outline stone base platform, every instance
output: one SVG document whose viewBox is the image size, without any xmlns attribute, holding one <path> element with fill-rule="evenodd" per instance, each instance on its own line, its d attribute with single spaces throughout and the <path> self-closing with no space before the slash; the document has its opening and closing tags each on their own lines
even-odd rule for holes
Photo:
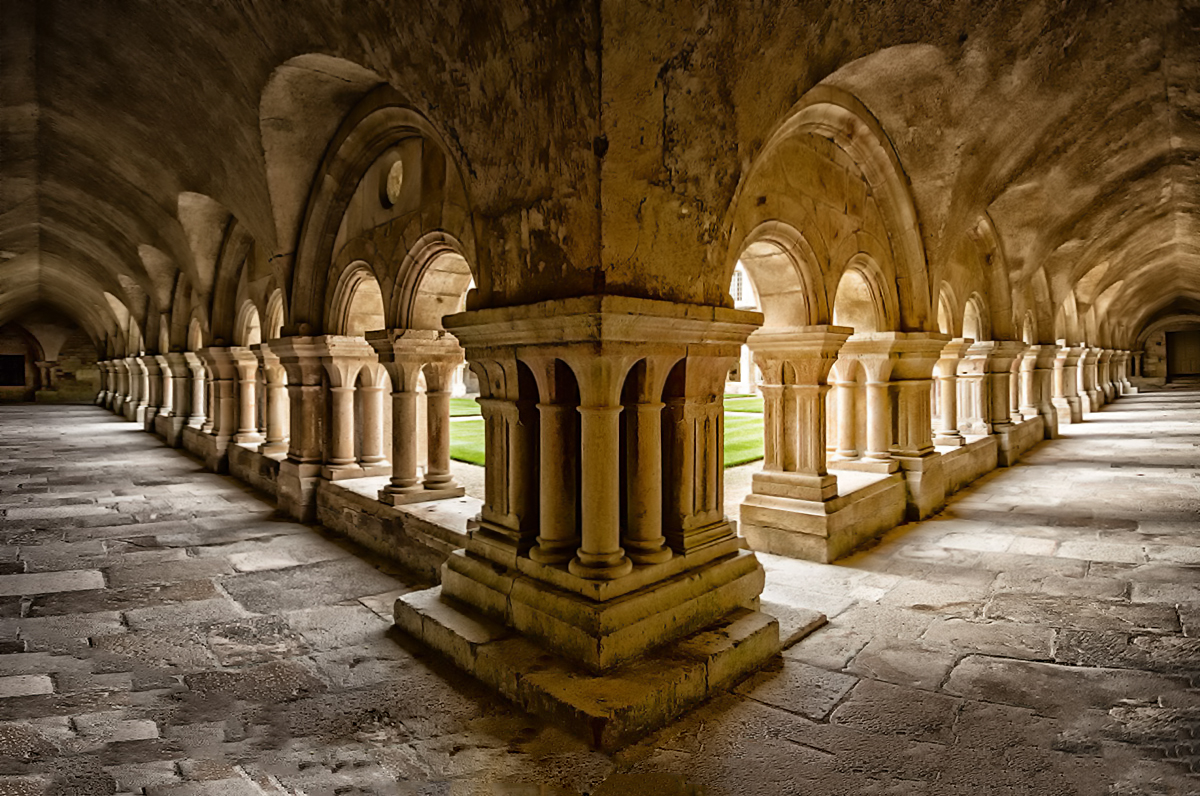
<svg viewBox="0 0 1200 796">
<path fill-rule="evenodd" d="M 749 494 L 741 506 L 740 529 L 753 550 L 824 563 L 831 563 L 888 530 L 904 522 L 907 501 L 904 477 L 899 474 L 882 475 L 853 472 L 838 472 L 839 496 L 827 501 L 800 500 L 780 496 Z"/>
<path fill-rule="evenodd" d="M 401 596 L 395 604 L 395 623 L 407 634 L 449 658 L 456 666 L 488 685 L 525 710 L 569 729 L 600 750 L 613 750 L 663 726 L 715 694 L 729 690 L 781 651 L 779 622 L 772 616 L 746 608 L 736 609 L 720 621 L 608 673 L 596 675 L 540 647 L 503 626 L 486 619 L 452 598 L 443 597 L 441 586 Z M 808 623 L 807 633 L 823 624 L 823 620 Z"/>
</svg>

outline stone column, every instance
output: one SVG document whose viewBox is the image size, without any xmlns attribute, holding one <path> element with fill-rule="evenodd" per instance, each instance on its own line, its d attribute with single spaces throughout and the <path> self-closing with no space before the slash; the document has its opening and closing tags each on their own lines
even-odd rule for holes
<svg viewBox="0 0 1200 796">
<path fill-rule="evenodd" d="M 205 364 L 210 375 L 209 392 L 210 415 L 202 429 L 211 425 L 203 457 L 207 466 L 215 472 L 226 472 L 228 468 L 227 449 L 237 430 L 237 366 L 230 348 L 222 346 L 211 346 L 200 350 L 198 354 Z"/>
<path fill-rule="evenodd" d="M 154 420 L 163 404 L 162 397 L 162 371 L 161 366 L 156 355 L 147 354 L 139 357 L 140 366 L 144 374 L 144 383 L 145 387 L 144 398 L 145 403 L 140 412 L 140 420 L 145 431 L 154 432 Z"/>
<path fill-rule="evenodd" d="M 124 360 L 127 377 L 127 388 L 122 406 L 122 415 L 131 422 L 137 419 L 137 412 L 141 396 L 142 383 L 140 367 L 135 356 L 126 356 Z"/>
<path fill-rule="evenodd" d="M 847 340 L 840 350 L 841 357 L 847 360 L 855 359 L 863 370 L 866 382 L 866 431 L 865 450 L 860 451 L 861 459 L 852 462 L 845 461 L 840 442 L 836 465 L 837 469 L 853 469 L 884 473 L 896 472 L 899 468 L 891 453 L 893 440 L 892 395 L 891 380 L 895 346 L 901 335 L 890 333 L 856 334 Z M 846 420 L 840 417 L 843 407 L 849 410 L 849 395 L 844 402 L 839 401 L 839 435 L 848 433 Z M 849 382 L 839 375 L 839 391 L 843 389 L 840 385 Z M 843 367 L 839 359 L 838 371 Z M 927 406 L 925 414 L 930 414 Z"/>
<path fill-rule="evenodd" d="M 829 531 L 832 509 L 827 505 L 838 498 L 837 477 L 828 471 L 826 437 L 826 399 L 831 369 L 855 362 L 838 359 L 838 353 L 854 330 L 847 327 L 810 326 L 784 330 L 762 329 L 751 335 L 748 341 L 764 380 L 762 388 L 766 397 L 764 418 L 765 468 L 753 476 L 751 493 L 741 505 L 742 531 L 753 548 L 813 560 L 832 560 L 841 552 Z M 844 388 L 850 399 L 838 407 L 839 419 L 854 427 L 853 388 Z M 853 445 L 853 431 L 844 444 Z"/>
<path fill-rule="evenodd" d="M 190 380 L 192 391 L 187 426 L 202 429 L 207 423 L 207 399 L 208 395 L 207 370 L 198 354 L 192 352 L 188 352 L 183 355 L 190 371 Z"/>
<path fill-rule="evenodd" d="M 1084 411 L 1088 413 L 1098 411 L 1103 405 L 1103 395 L 1098 386 L 1098 364 L 1101 353 L 1099 348 L 1085 346 L 1085 351 L 1079 362 L 1080 384 L 1080 393 L 1084 406 Z"/>
<path fill-rule="evenodd" d="M 958 372 L 959 362 L 972 344 L 972 339 L 956 338 L 945 344 L 935 367 L 935 373 L 940 401 L 940 410 L 934 444 L 949 447 L 959 447 L 966 443 L 959 429 L 958 384 Z"/>
<path fill-rule="evenodd" d="M 257 446 L 262 443 L 264 438 L 259 432 L 257 415 L 258 401 L 257 397 L 259 360 L 255 353 L 246 347 L 238 346 L 229 349 L 235 370 L 237 387 L 236 420 L 236 433 L 233 440 L 239 444 L 249 444 Z"/>
<path fill-rule="evenodd" d="M 676 363 L 673 356 L 649 356 L 635 365 L 626 379 L 622 397 L 625 440 L 625 484 L 624 546 L 629 557 L 635 564 L 651 565 L 664 563 L 673 557 L 673 549 L 668 545 L 664 529 L 663 477 L 664 469 L 663 442 L 663 416 L 666 404 L 662 400 L 665 383 Z"/>
<path fill-rule="evenodd" d="M 182 430 L 188 422 L 192 403 L 192 390 L 189 381 L 192 372 L 185 353 L 173 352 L 161 357 L 165 384 L 169 384 L 170 402 L 169 406 L 163 406 L 166 411 L 163 433 L 165 441 L 172 447 L 179 447 L 182 443 Z"/>
<path fill-rule="evenodd" d="M 166 355 L 157 355 L 155 358 L 159 367 L 160 377 L 160 390 L 158 416 L 167 417 L 171 416 L 173 407 L 174 384 L 168 360 Z"/>
<path fill-rule="evenodd" d="M 1117 352 L 1115 358 L 1116 363 L 1117 384 L 1120 395 L 1135 394 L 1137 391 L 1130 381 L 1130 370 L 1132 361 L 1132 352 L 1125 350 Z"/>
<path fill-rule="evenodd" d="M 451 423 L 449 386 L 463 360 L 463 352 L 454 336 L 440 330 L 389 330 L 368 333 L 367 338 L 391 379 L 392 397 L 391 481 L 379 494 L 380 500 L 391 505 L 459 497 L 466 491 L 455 482 L 450 472 L 449 448 Z M 421 431 L 418 427 L 419 379 L 424 372 L 426 383 L 426 408 L 427 462 L 424 482 L 418 477 L 418 442 Z"/>
<path fill-rule="evenodd" d="M 1053 393 L 1052 403 L 1057 412 L 1060 424 L 1069 424 L 1082 422 L 1082 402 L 1078 392 L 1078 362 L 1084 352 L 1084 346 L 1068 346 L 1065 340 L 1058 340 L 1059 349 L 1054 362 Z"/>
<path fill-rule="evenodd" d="M 59 363 L 52 361 L 45 361 L 39 360 L 34 362 L 39 372 L 39 384 L 38 391 L 51 391 L 57 389 L 54 383 L 54 371 L 57 367 Z"/>
<path fill-rule="evenodd" d="M 1058 412 L 1052 401 L 1054 384 L 1056 358 L 1059 348 L 1055 345 L 1031 345 L 1021 357 L 1022 389 L 1022 414 L 1027 420 L 1039 415 L 1043 418 L 1045 439 L 1053 439 L 1058 437 Z"/>
<path fill-rule="evenodd" d="M 289 405 L 286 372 L 279 359 L 271 350 L 268 344 L 262 343 L 251 347 L 255 354 L 265 378 L 266 401 L 265 422 L 266 420 L 265 439 L 260 445 L 258 451 L 265 456 L 277 457 L 286 456 L 289 433 Z"/>
<path fill-rule="evenodd" d="M 365 476 L 391 475 L 391 467 L 388 460 L 384 438 L 385 426 L 384 397 L 388 380 L 383 365 L 376 363 L 369 363 L 364 365 L 360 373 L 359 383 L 356 389 L 362 427 L 359 431 L 360 447 L 358 462 Z"/>
<path fill-rule="evenodd" d="M 444 318 L 445 327 L 462 341 L 485 395 L 480 399 L 489 427 L 487 499 L 465 549 L 451 555 L 443 569 L 442 593 L 596 672 L 603 672 L 712 623 L 740 605 L 751 604 L 761 587 L 761 571 L 752 553 L 741 549 L 732 524 L 723 517 L 721 419 L 725 377 L 758 315 L 732 310 L 608 296 L 596 296 L 461 313 Z M 669 559 L 633 565 L 625 549 L 652 552 L 653 513 L 638 521 L 622 503 L 651 501 L 621 464 L 623 407 L 636 406 L 637 417 L 624 417 L 626 448 L 652 448 L 651 422 L 641 423 L 656 410 L 662 414 L 663 532 L 673 553 Z M 544 471 L 538 464 L 538 433 L 541 422 L 570 434 L 578 422 L 579 502 L 538 498 L 541 483 L 571 494 L 573 477 Z M 659 356 L 672 363 L 658 396 L 650 378 L 629 389 L 640 377 L 635 364 Z M 545 377 L 553 360 L 567 365 L 578 386 L 578 412 L 566 372 L 550 386 Z M 565 567 L 561 562 L 577 534 L 579 547 Z M 547 457 L 552 469 L 565 469 L 560 457 Z M 633 629 L 632 624 L 655 628 L 647 634 Z"/>
<path fill-rule="evenodd" d="M 1105 404 L 1113 402 L 1118 394 L 1115 388 L 1112 370 L 1112 360 L 1115 353 L 1112 349 L 1103 349 L 1100 353 L 1098 361 L 1098 389 Z"/>
<path fill-rule="evenodd" d="M 944 358 L 949 336 L 934 332 L 895 333 L 890 374 L 895 406 L 890 453 L 904 475 L 906 491 L 906 517 L 912 521 L 923 519 L 941 510 L 945 503 L 946 483 L 941 456 L 935 449 L 932 436 L 931 396 L 934 368 Z"/>
<path fill-rule="evenodd" d="M 105 402 L 108 386 L 108 374 L 106 368 L 106 361 L 102 360 L 98 360 L 97 365 L 99 380 L 98 390 L 96 395 L 93 400 L 93 404 L 97 406 L 103 406 Z"/>
<path fill-rule="evenodd" d="M 1019 452 L 1013 443 L 1011 436 L 1014 430 L 1011 395 L 1011 375 L 1014 361 L 1022 355 L 1026 347 L 1025 343 L 1014 341 L 990 341 L 990 349 L 987 360 L 989 388 L 991 400 L 991 421 L 992 433 L 998 436 L 998 462 L 1000 466 L 1010 466 L 1018 460 Z"/>
<path fill-rule="evenodd" d="M 280 463 L 277 485 L 279 506 L 290 516 L 302 522 L 312 522 L 316 515 L 316 490 L 323 460 L 326 431 L 326 411 L 325 370 L 321 360 L 323 351 L 322 338 L 305 336 L 271 339 L 267 344 L 286 372 L 290 420 L 287 456 Z"/>
<path fill-rule="evenodd" d="M 573 559 L 581 543 L 576 520 L 578 505 L 578 466 L 580 459 L 580 418 L 577 408 L 579 399 L 576 379 L 566 364 L 556 358 L 528 359 L 536 380 L 540 399 L 537 405 L 539 421 L 539 519 L 536 542 L 529 550 L 529 558 L 540 563 L 565 565 Z M 661 534 L 661 469 L 658 488 L 660 496 L 659 523 Z"/>
<path fill-rule="evenodd" d="M 851 461 L 859 458 L 857 410 L 858 382 L 856 376 L 858 364 L 856 359 L 844 356 L 836 360 L 834 371 L 834 390 L 836 394 L 836 457 L 840 460 Z M 783 422 L 782 411 L 782 386 L 773 384 L 770 393 L 764 392 L 764 429 L 776 429 Z M 774 458 L 770 460 L 781 466 L 782 441 L 775 438 L 774 432 L 770 432 Z"/>
</svg>

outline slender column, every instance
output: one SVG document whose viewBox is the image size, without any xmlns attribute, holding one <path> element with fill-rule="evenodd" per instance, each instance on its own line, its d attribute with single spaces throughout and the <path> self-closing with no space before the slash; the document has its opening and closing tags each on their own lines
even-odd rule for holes
<svg viewBox="0 0 1200 796">
<path fill-rule="evenodd" d="M 286 455 L 289 430 L 289 404 L 286 383 L 286 372 L 278 357 L 265 342 L 252 347 L 255 353 L 264 377 L 266 405 L 265 410 L 265 440 L 258 449 L 261 454 L 271 456 Z"/>
<path fill-rule="evenodd" d="M 966 442 L 959 428 L 958 385 L 957 373 L 960 360 L 969 348 L 972 341 L 962 338 L 953 339 L 943 347 L 940 357 L 935 366 L 939 404 L 938 426 L 934 441 L 936 445 L 952 447 L 962 446 Z"/>
<path fill-rule="evenodd" d="M 530 558 L 543 563 L 568 563 L 574 556 L 580 544 L 576 529 L 576 470 L 574 464 L 578 462 L 576 413 L 574 405 L 559 403 L 539 403 L 540 450 L 539 529 L 536 545 L 530 549 Z"/>
<path fill-rule="evenodd" d="M 856 380 L 846 378 L 840 375 L 843 366 L 838 364 L 839 376 L 835 383 L 837 395 L 838 441 L 837 458 L 847 460 L 857 459 L 859 455 L 857 436 L 857 418 L 856 413 L 858 384 Z"/>
<path fill-rule="evenodd" d="M 1026 420 L 1031 419 L 1039 414 L 1039 391 L 1035 375 L 1041 350 L 1041 346 L 1030 346 L 1020 358 L 1020 387 L 1021 399 L 1019 409 L 1021 416 Z"/>
<path fill-rule="evenodd" d="M 662 563 L 672 558 L 672 551 L 667 545 L 663 532 L 662 509 L 662 443 L 661 416 L 665 404 L 647 401 L 625 405 L 625 412 L 629 455 L 626 462 L 628 491 L 625 540 L 629 556 L 634 562 L 642 564 Z"/>
<path fill-rule="evenodd" d="M 160 397 L 158 414 L 165 417 L 173 415 L 175 379 L 172 372 L 170 363 L 166 355 L 159 355 L 155 358 L 159 366 L 160 376 Z"/>
<path fill-rule="evenodd" d="M 191 385 L 192 393 L 189 409 L 190 413 L 187 420 L 187 425 L 196 428 L 202 428 L 206 423 L 206 376 L 204 366 L 196 353 L 187 352 L 184 356 L 191 374 Z"/>
<path fill-rule="evenodd" d="M 1085 411 L 1091 413 L 1099 410 L 1102 405 L 1102 394 L 1097 385 L 1098 373 L 1098 360 L 1102 349 L 1086 347 L 1079 366 L 1081 385 L 1081 397 L 1086 397 Z"/>
<path fill-rule="evenodd" d="M 392 393 L 393 430 L 392 471 L 390 482 L 381 492 L 381 500 L 391 502 L 386 495 L 400 495 L 419 490 L 416 435 L 417 431 L 417 405 L 418 393 L 411 389 L 400 389 Z"/>
<path fill-rule="evenodd" d="M 237 414 L 235 442 L 258 445 L 264 440 L 257 426 L 258 358 L 248 349 L 240 347 L 231 350 L 236 371 L 237 391 Z"/>
<path fill-rule="evenodd" d="M 368 385 L 357 387 L 361 408 L 361 415 L 363 427 L 361 435 L 361 454 L 359 459 L 362 464 L 372 466 L 384 466 L 388 464 L 383 444 L 384 410 L 384 387 L 380 385 Z"/>
<path fill-rule="evenodd" d="M 1106 349 L 1101 352 L 1098 362 L 1098 368 L 1099 388 L 1106 403 L 1112 403 L 1119 394 L 1115 387 L 1113 375 L 1113 358 L 1116 351 Z"/>
<path fill-rule="evenodd" d="M 1081 346 L 1071 347 L 1067 346 L 1065 340 L 1059 340 L 1060 348 L 1056 356 L 1054 367 L 1053 392 L 1052 402 L 1057 412 L 1060 423 L 1067 424 L 1082 422 L 1082 405 L 1078 390 L 1078 362 L 1084 350 Z"/>
<path fill-rule="evenodd" d="M 890 431 L 891 409 L 889 381 L 867 381 L 867 447 L 865 458 L 884 461 L 890 459 L 891 436 Z"/>
<path fill-rule="evenodd" d="M 350 386 L 337 386 L 329 388 L 331 405 L 327 463 L 334 468 L 344 468 L 357 464 L 354 449 L 354 402 L 355 388 Z"/>
<path fill-rule="evenodd" d="M 581 543 L 575 558 L 569 564 L 570 571 L 580 577 L 609 580 L 628 574 L 632 568 L 632 563 L 620 545 L 620 527 L 619 496 L 621 487 L 619 446 L 621 406 L 579 406 L 581 433 Z"/>
<path fill-rule="evenodd" d="M 452 380 L 458 362 L 453 360 L 444 360 L 430 363 L 425 369 L 427 382 L 426 401 L 427 463 L 423 482 L 426 490 L 440 490 L 457 486 L 450 471 L 450 447 Z"/>
<path fill-rule="evenodd" d="M 764 471 L 782 471 L 781 451 L 783 443 L 783 422 L 781 408 L 783 388 L 778 384 L 772 384 L 765 381 L 758 387 L 764 399 Z"/>
<path fill-rule="evenodd" d="M 205 361 L 204 376 L 204 386 L 203 393 L 205 400 L 205 410 L 203 414 L 204 419 L 200 429 L 203 434 L 212 434 L 219 421 L 218 400 L 219 402 L 217 383 L 212 368 Z"/>
</svg>

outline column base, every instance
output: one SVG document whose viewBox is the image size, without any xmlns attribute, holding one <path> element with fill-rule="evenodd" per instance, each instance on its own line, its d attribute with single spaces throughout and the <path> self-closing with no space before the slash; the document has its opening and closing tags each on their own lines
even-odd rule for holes
<svg viewBox="0 0 1200 796">
<path fill-rule="evenodd" d="M 962 447 L 966 442 L 965 438 L 959 433 L 956 432 L 951 434 L 946 434 L 938 433 L 933 438 L 933 443 L 935 446 L 948 447 Z"/>
<path fill-rule="evenodd" d="M 907 500 L 906 519 L 913 522 L 925 519 L 935 514 L 945 506 L 946 488 L 946 481 L 942 466 L 941 454 L 934 452 L 917 456 L 894 454 L 905 480 Z"/>
<path fill-rule="evenodd" d="M 1082 422 L 1082 416 L 1083 412 L 1082 403 L 1078 396 L 1071 396 L 1063 398 L 1055 398 L 1052 403 L 1058 412 L 1058 419 L 1060 424 L 1070 425 Z"/>
<path fill-rule="evenodd" d="M 887 474 L 869 485 L 826 501 L 803 500 L 774 495 L 750 494 L 741 505 L 740 528 L 751 548 L 758 551 L 823 563 L 831 563 L 904 521 L 907 500 L 904 478 L 898 474 Z"/>
<path fill-rule="evenodd" d="M 404 632 L 449 658 L 456 666 L 496 690 L 523 709 L 560 724 L 600 750 L 613 750 L 661 727 L 707 699 L 730 689 L 780 652 L 779 621 L 754 609 L 738 607 L 723 617 L 647 655 L 644 659 L 604 674 L 593 674 L 480 615 L 476 611 L 444 595 L 440 587 L 403 595 L 395 604 L 395 622 Z M 823 615 L 807 627 L 809 633 L 824 624 Z"/>
<path fill-rule="evenodd" d="M 894 458 L 880 459 L 859 458 L 851 460 L 836 460 L 829 462 L 829 470 L 842 470 L 883 474 L 889 474 L 898 472 L 900 468 L 898 463 Z"/>
<path fill-rule="evenodd" d="M 156 419 L 160 416 L 158 410 L 152 407 L 148 407 L 143 410 L 141 420 L 144 430 L 149 433 L 155 433 L 156 429 Z"/>
<path fill-rule="evenodd" d="M 1020 452 L 1013 437 L 1016 431 L 1014 424 L 995 425 L 993 433 L 997 441 L 997 466 L 1002 467 L 1008 467 L 1016 464 L 1020 456 Z"/>
<path fill-rule="evenodd" d="M 286 456 L 288 449 L 288 444 L 285 442 L 264 442 L 259 445 L 258 452 L 265 456 L 272 456 L 282 455 Z"/>
<path fill-rule="evenodd" d="M 542 643 L 591 672 L 600 674 L 633 660 L 662 645 L 716 621 L 738 607 L 755 605 L 765 581 L 764 569 L 751 552 L 741 549 L 736 538 L 703 554 L 675 556 L 665 564 L 636 567 L 632 574 L 614 581 L 587 581 L 559 568 L 520 558 L 516 569 L 502 567 L 472 552 L 473 544 L 450 555 L 441 573 L 445 595 L 458 599 L 484 615 Z"/>
<path fill-rule="evenodd" d="M 390 491 L 390 487 L 382 490 L 378 493 L 379 501 L 391 506 L 405 505 L 423 502 L 457 498 L 465 496 L 465 488 L 452 484 L 444 488 L 432 489 L 418 485 L 409 489 Z"/>
<path fill-rule="evenodd" d="M 785 497 L 801 500 L 821 502 L 835 498 L 839 492 L 836 475 L 828 474 L 822 475 L 776 471 L 766 471 L 752 474 L 752 487 L 753 493 Z"/>
<path fill-rule="evenodd" d="M 257 445 L 263 443 L 264 437 L 260 434 L 256 432 L 238 432 L 233 439 L 236 444 L 250 444 Z"/>
<path fill-rule="evenodd" d="M 284 459 L 280 464 L 277 479 L 277 503 L 279 508 L 295 520 L 305 523 L 311 523 L 316 520 L 317 508 L 317 491 L 321 473 L 321 466 L 317 463 L 301 463 Z"/>
</svg>

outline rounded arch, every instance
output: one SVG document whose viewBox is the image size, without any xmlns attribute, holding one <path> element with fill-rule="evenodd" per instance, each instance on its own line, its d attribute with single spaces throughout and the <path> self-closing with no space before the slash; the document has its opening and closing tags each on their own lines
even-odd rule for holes
<svg viewBox="0 0 1200 796">
<path fill-rule="evenodd" d="M 194 316 L 189 323 L 188 330 L 186 347 L 188 352 L 195 352 L 205 347 L 205 335 L 203 327 L 199 319 Z"/>
<path fill-rule="evenodd" d="M 992 339 L 989 322 L 989 315 L 986 302 L 979 293 L 973 293 L 965 302 L 962 314 L 962 336 L 973 340 L 977 342 Z"/>
<path fill-rule="evenodd" d="M 239 346 L 249 346 L 261 343 L 263 338 L 261 319 L 257 308 L 252 301 L 248 300 L 242 302 L 238 312 L 235 326 L 234 339 L 235 344 Z"/>
<path fill-rule="evenodd" d="M 764 327 L 782 328 L 829 323 L 830 313 L 824 284 L 825 278 L 819 255 L 801 232 L 787 223 L 774 221 L 761 224 L 745 238 L 743 248 L 737 260 L 743 267 L 754 288 L 764 320 Z"/>
<path fill-rule="evenodd" d="M 1036 319 L 1031 309 L 1025 313 L 1023 321 L 1021 326 L 1022 330 L 1022 341 L 1028 345 L 1033 345 L 1037 343 L 1039 339 L 1037 331 L 1037 326 Z"/>
<path fill-rule="evenodd" d="M 471 207 L 462 172 L 430 121 L 408 105 L 396 91 L 385 84 L 369 92 L 347 116 L 329 145 L 312 185 L 300 228 L 288 300 L 290 320 L 301 333 L 316 334 L 327 324 L 323 312 L 329 277 L 327 264 L 335 260 L 334 249 L 346 212 L 368 170 L 402 142 L 414 138 L 430 143 L 440 155 L 442 173 L 422 182 L 418 187 L 440 186 L 428 197 L 421 193 L 417 223 L 452 234 L 460 243 L 465 261 L 477 264 Z M 486 275 L 478 268 L 473 276 L 481 283 Z"/>
<path fill-rule="evenodd" d="M 772 176 L 789 169 L 776 155 L 791 142 L 808 135 L 826 139 L 848 156 L 861 173 L 870 199 L 875 201 L 887 232 L 889 260 L 893 263 L 898 304 L 895 325 L 904 330 L 925 330 L 931 321 L 927 260 L 908 178 L 881 124 L 860 100 L 846 90 L 823 83 L 808 91 L 772 132 L 738 188 L 727 224 L 730 246 L 724 269 L 730 274 L 750 232 L 763 223 L 780 219 L 779 208 L 761 188 Z M 806 218 L 781 218 L 807 233 Z"/>
<path fill-rule="evenodd" d="M 937 322 L 938 332 L 949 335 L 953 338 L 961 336 L 961 325 L 957 313 L 957 302 L 952 287 L 943 281 L 939 289 Z"/>
<path fill-rule="evenodd" d="M 263 329 L 264 339 L 277 339 L 282 336 L 282 330 L 285 320 L 285 316 L 283 296 L 283 291 L 277 288 L 271 293 L 267 303 Z"/>
<path fill-rule="evenodd" d="M 330 319 L 330 330 L 332 334 L 355 336 L 365 336 L 365 332 L 385 329 L 386 325 L 383 297 L 377 278 L 365 262 L 357 261 L 343 271 L 331 296 L 327 315 Z"/>
<path fill-rule="evenodd" d="M 869 257 L 859 256 L 851 260 L 843 273 L 835 293 L 833 313 L 833 323 L 838 326 L 852 327 L 856 334 L 880 332 L 892 329 L 892 319 L 889 314 L 886 294 L 881 285 L 882 274 L 877 265 Z"/>
<path fill-rule="evenodd" d="M 400 266 L 394 298 L 393 316 L 399 328 L 441 330 L 443 316 L 461 310 L 467 293 L 474 283 L 474 272 L 462 243 L 452 235 L 442 230 L 436 230 L 421 237 L 409 252 Z"/>
</svg>

